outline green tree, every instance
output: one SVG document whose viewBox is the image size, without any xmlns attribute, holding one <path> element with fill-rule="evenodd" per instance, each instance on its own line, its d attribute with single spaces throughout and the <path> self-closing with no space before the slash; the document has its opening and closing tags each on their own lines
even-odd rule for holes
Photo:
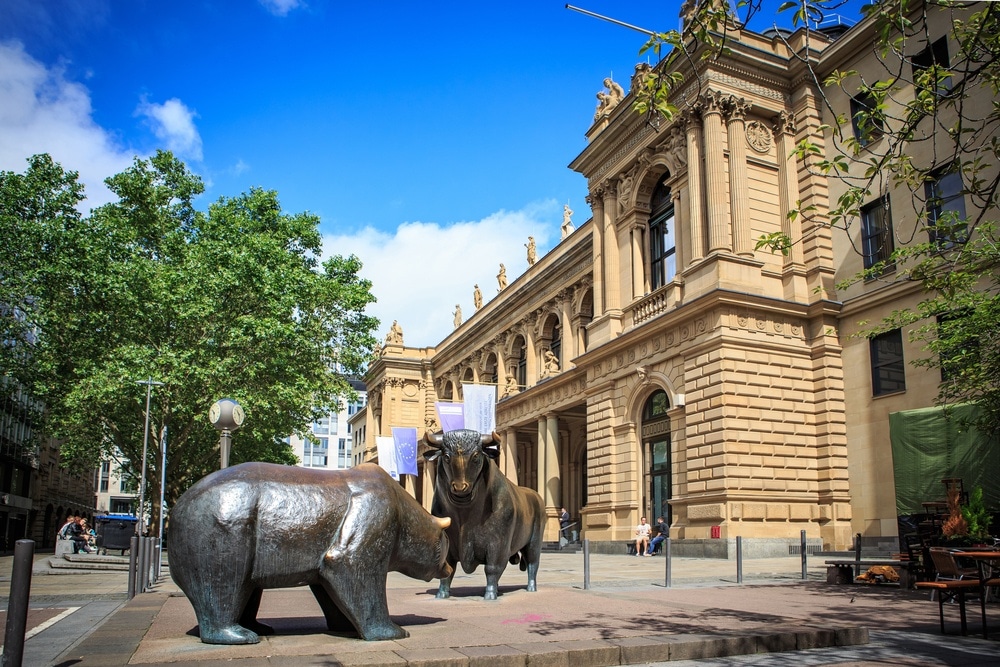
<svg viewBox="0 0 1000 667">
<path fill-rule="evenodd" d="M 294 463 L 294 456 L 283 438 L 306 427 L 322 409 L 353 395 L 347 377 L 361 372 L 378 322 L 363 312 L 374 299 L 357 258 L 336 256 L 320 263 L 321 239 L 316 215 L 283 213 L 275 192 L 256 189 L 233 198 L 222 197 L 202 213 L 193 203 L 203 190 L 201 181 L 168 152 L 162 152 L 105 181 L 119 199 L 82 216 L 76 210 L 83 197 L 75 173 L 66 173 L 46 155 L 34 156 L 25 174 L 0 172 L 0 242 L 19 251 L 6 257 L 2 267 L 5 340 L 13 342 L 2 349 L 2 370 L 46 406 L 38 416 L 42 433 L 62 439 L 62 460 L 84 469 L 95 467 L 102 456 L 123 455 L 126 474 L 140 476 L 146 388 L 136 382 L 150 378 L 163 384 L 152 389 L 146 498 L 159 498 L 160 459 L 157 448 L 162 427 L 168 429 L 167 506 L 193 482 L 219 466 L 218 433 L 207 420 L 207 409 L 217 398 L 232 397 L 245 406 L 247 421 L 234 435 L 230 462 L 259 461 Z"/>
<path fill-rule="evenodd" d="M 897 238 L 892 255 L 838 286 L 866 280 L 917 281 L 926 295 L 915 309 L 896 311 L 879 323 L 867 323 L 866 336 L 903 327 L 910 328 L 912 338 L 923 343 L 926 355 L 913 364 L 942 370 L 937 403 L 944 405 L 970 401 L 981 408 L 977 427 L 985 433 L 1000 433 L 1000 297 L 1000 257 L 997 212 L 1000 187 L 1000 23 L 1000 3 L 941 0 L 884 0 L 862 8 L 875 37 L 870 45 L 882 68 L 875 78 L 866 78 L 854 70 L 821 73 L 810 44 L 820 45 L 826 38 L 814 34 L 817 26 L 844 6 L 843 0 L 791 0 L 780 7 L 806 35 L 806 51 L 788 50 L 807 69 L 834 122 L 819 128 L 825 134 L 825 148 L 807 137 L 797 145 L 794 154 L 811 171 L 839 181 L 846 187 L 828 211 L 803 206 L 789 212 L 850 234 L 860 223 L 862 205 L 888 193 L 911 204 L 921 232 L 912 238 Z M 761 10 L 760 0 L 740 1 L 732 12 L 726 2 L 685 2 L 685 29 L 657 34 L 641 50 L 666 54 L 656 72 L 635 95 L 634 109 L 641 113 L 657 113 L 669 120 L 678 111 L 670 96 L 683 79 L 677 72 L 681 65 L 728 54 L 729 31 Z M 853 116 L 836 113 L 825 95 L 835 88 L 865 102 Z M 802 240 L 775 233 L 760 237 L 756 247 L 783 252 Z M 921 143 L 934 158 L 919 164 L 911 157 Z M 958 187 L 945 195 L 937 185 L 947 177 Z M 935 36 L 934 26 L 949 26 L 945 41 Z M 954 202 L 969 202 L 967 210 Z"/>
</svg>

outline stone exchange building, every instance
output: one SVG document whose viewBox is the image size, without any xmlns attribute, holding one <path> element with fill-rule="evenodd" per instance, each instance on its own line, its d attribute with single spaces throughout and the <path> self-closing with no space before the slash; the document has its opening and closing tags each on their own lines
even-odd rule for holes
<svg viewBox="0 0 1000 667">
<path fill-rule="evenodd" d="M 939 373 L 908 365 L 921 351 L 902 334 L 876 345 L 852 336 L 862 319 L 872 320 L 920 299 L 919 286 L 866 282 L 839 293 L 834 284 L 861 269 L 860 238 L 850 239 L 822 224 L 786 214 L 798 204 L 826 212 L 836 200 L 839 184 L 810 171 L 789 154 L 804 137 L 827 146 L 819 125 L 833 121 L 799 55 L 814 59 L 818 71 L 874 68 L 873 23 L 867 20 L 841 34 L 758 34 L 734 28 L 727 55 L 680 64 L 685 81 L 670 97 L 681 112 L 669 122 L 632 111 L 633 95 L 611 85 L 587 133 L 588 145 L 569 165 L 587 179 L 592 217 L 574 229 L 567 219 L 561 241 L 433 348 L 409 348 L 392 332 L 366 375 L 369 405 L 353 419 L 355 461 L 375 459 L 375 437 L 396 426 L 438 429 L 434 401 L 461 401 L 461 383 L 494 383 L 498 386 L 497 429 L 504 442 L 500 469 L 520 484 L 540 490 L 549 512 L 546 540 L 557 539 L 559 507 L 566 506 L 594 551 L 622 552 L 641 516 L 668 518 L 677 553 L 732 556 L 737 535 L 747 539 L 747 555 L 789 555 L 805 529 L 810 548 L 849 549 L 855 533 L 892 542 L 898 529 L 888 414 L 933 406 Z M 756 238 L 780 230 L 799 240 L 787 256 L 754 248 Z M 407 487 L 429 509 L 433 491 L 432 470 L 423 468 Z M 835 113 L 851 114 L 851 97 L 830 93 Z M 916 217 L 900 200 L 898 225 L 914 227 Z M 947 44 L 945 19 L 932 37 Z"/>
</svg>

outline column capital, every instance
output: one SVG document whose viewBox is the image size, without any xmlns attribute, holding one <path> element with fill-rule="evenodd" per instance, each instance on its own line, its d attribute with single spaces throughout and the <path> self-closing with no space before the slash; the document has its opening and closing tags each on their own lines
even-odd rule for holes
<svg viewBox="0 0 1000 667">
<path fill-rule="evenodd" d="M 784 134 L 791 136 L 794 136 L 796 130 L 795 127 L 793 115 L 784 110 L 779 112 L 779 113 L 774 119 L 772 128 L 776 136 Z"/>
<path fill-rule="evenodd" d="M 727 100 L 726 96 L 721 92 L 713 90 L 708 90 L 700 96 L 699 100 L 702 106 L 702 116 L 713 114 L 717 114 L 722 115 L 725 110 L 725 104 Z"/>
<path fill-rule="evenodd" d="M 725 101 L 724 105 L 726 117 L 731 120 L 742 121 L 753 105 L 743 97 L 738 98 L 731 94 Z"/>
</svg>

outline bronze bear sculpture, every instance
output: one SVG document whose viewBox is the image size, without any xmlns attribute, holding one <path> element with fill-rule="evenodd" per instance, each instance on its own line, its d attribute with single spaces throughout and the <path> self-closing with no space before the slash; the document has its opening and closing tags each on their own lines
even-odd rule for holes
<svg viewBox="0 0 1000 667">
<path fill-rule="evenodd" d="M 318 601 L 330 630 L 347 632 L 353 628 L 365 641 L 406 638 L 410 634 L 389 618 L 385 589 L 388 570 L 426 581 L 454 574 L 446 559 L 450 547 L 445 531 L 451 520 L 433 517 L 380 467 L 369 463 L 344 471 L 315 470 L 267 463 L 246 463 L 215 472 L 200 480 L 181 496 L 171 512 L 169 549 L 172 577 L 187 596 L 196 613 L 202 642 L 213 644 L 252 644 L 271 629 L 255 621 L 263 589 L 308 585 Z"/>
</svg>

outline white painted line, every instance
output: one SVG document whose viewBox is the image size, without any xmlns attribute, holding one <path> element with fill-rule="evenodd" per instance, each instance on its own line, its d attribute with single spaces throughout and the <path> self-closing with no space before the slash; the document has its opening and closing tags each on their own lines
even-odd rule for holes
<svg viewBox="0 0 1000 667">
<path fill-rule="evenodd" d="M 26 632 L 25 637 L 25 641 L 38 634 L 76 611 L 80 609 L 80 607 L 69 607 L 61 613 Z"/>
</svg>

